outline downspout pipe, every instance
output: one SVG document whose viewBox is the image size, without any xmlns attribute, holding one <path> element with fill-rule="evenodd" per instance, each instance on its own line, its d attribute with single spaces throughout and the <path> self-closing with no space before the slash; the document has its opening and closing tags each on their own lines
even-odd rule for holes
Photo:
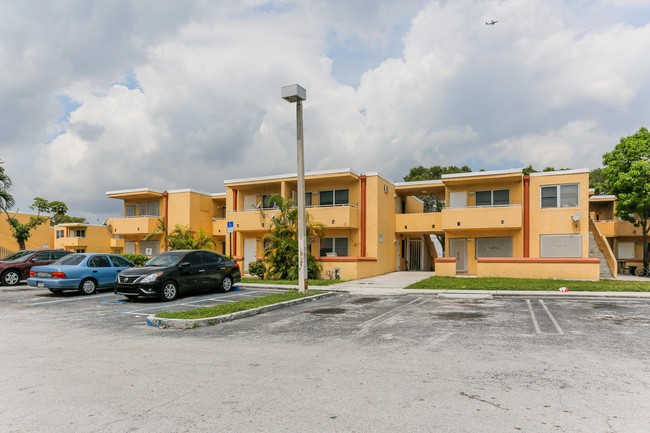
<svg viewBox="0 0 650 433">
<path fill-rule="evenodd" d="M 523 255 L 524 258 L 530 258 L 530 176 L 526 174 L 523 178 L 524 194 L 524 227 L 523 240 L 524 244 Z"/>
<path fill-rule="evenodd" d="M 367 193 L 367 179 L 366 175 L 360 176 L 361 188 L 361 200 L 360 219 L 361 217 L 360 226 L 360 238 L 361 236 L 360 243 L 361 249 L 360 253 L 361 257 L 367 257 L 366 229 L 366 225 Z"/>
</svg>

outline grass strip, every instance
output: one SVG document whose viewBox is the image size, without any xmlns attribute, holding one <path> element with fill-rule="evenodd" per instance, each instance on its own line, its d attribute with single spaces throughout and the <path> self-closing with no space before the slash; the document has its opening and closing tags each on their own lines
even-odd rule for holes
<svg viewBox="0 0 650 433">
<path fill-rule="evenodd" d="M 565 287 L 572 291 L 611 292 L 650 292 L 650 279 L 646 282 L 615 280 L 585 281 L 537 279 L 509 278 L 478 278 L 438 277 L 434 276 L 407 286 L 411 289 L 450 290 L 500 290 L 547 291 L 557 291 L 561 287 Z"/>
<path fill-rule="evenodd" d="M 311 291 L 303 294 L 295 290 L 290 292 L 282 293 L 223 304 L 207 307 L 202 307 L 179 312 L 161 312 L 155 316 L 159 318 L 180 319 L 200 319 L 230 314 L 241 311 L 279 303 L 311 296 L 322 293 L 322 292 Z"/>
<path fill-rule="evenodd" d="M 264 284 L 281 285 L 298 285 L 298 280 L 264 280 L 256 278 L 245 277 L 241 279 L 241 282 L 246 283 Z M 333 280 L 329 279 L 325 280 L 314 280 L 310 279 L 307 284 L 310 286 L 327 286 L 343 282 L 343 280 Z"/>
</svg>

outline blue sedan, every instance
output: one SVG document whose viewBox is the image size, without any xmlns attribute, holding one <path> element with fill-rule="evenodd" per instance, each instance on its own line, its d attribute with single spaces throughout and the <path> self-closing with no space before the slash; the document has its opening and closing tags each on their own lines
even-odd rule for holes
<svg viewBox="0 0 650 433">
<path fill-rule="evenodd" d="M 36 266 L 31 269 L 30 276 L 27 280 L 28 285 L 34 287 L 47 288 L 53 293 L 59 293 L 66 290 L 75 290 L 82 294 L 87 295 L 95 293 L 98 288 L 113 288 L 118 273 L 135 265 L 119 255 L 98 253 L 79 253 L 68 255 L 46 266 Z"/>
</svg>

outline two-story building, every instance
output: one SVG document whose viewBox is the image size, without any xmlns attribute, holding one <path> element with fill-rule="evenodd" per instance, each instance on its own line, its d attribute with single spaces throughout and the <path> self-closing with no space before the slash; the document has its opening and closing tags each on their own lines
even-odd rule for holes
<svg viewBox="0 0 650 433">
<path fill-rule="evenodd" d="M 519 169 L 444 175 L 440 180 L 394 183 L 377 173 L 358 173 L 348 169 L 308 172 L 305 178 L 305 200 L 309 219 L 325 226 L 325 235 L 308 247 L 321 264 L 324 276 L 354 279 L 400 270 L 435 270 L 440 274 L 490 276 L 528 276 L 597 279 L 598 260 L 589 258 L 589 216 L 588 169 L 525 174 Z M 218 251 L 233 256 L 246 272 L 250 263 L 263 257 L 264 242 L 277 212 L 272 197 L 278 195 L 285 199 L 297 199 L 297 178 L 295 174 L 225 180 L 225 193 L 209 194 L 191 190 L 155 191 L 146 188 L 108 192 L 106 196 L 124 200 L 124 216 L 108 220 L 112 245 L 124 242 L 124 251 L 152 255 L 164 248 L 161 230 L 165 225 L 169 232 L 177 224 L 203 230 L 216 238 Z M 416 196 L 434 195 L 447 205 L 439 212 L 424 212 L 423 202 Z"/>
<path fill-rule="evenodd" d="M 58 249 L 62 249 L 78 253 L 107 252 L 107 247 L 115 244 L 106 226 L 102 225 L 94 225 L 82 223 L 65 223 L 53 227 L 54 237 L 53 248 Z M 124 252 L 121 248 L 113 247 L 112 252 L 120 253 Z"/>
</svg>

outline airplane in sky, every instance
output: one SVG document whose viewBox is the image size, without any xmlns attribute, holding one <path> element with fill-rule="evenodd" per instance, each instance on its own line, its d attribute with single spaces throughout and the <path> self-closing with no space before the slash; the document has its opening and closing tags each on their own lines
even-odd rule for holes
<svg viewBox="0 0 650 433">
<path fill-rule="evenodd" d="M 490 25 L 492 26 L 496 24 L 497 22 L 498 24 L 498 21 L 492 20 L 488 22 L 485 22 L 485 25 Z"/>
</svg>

